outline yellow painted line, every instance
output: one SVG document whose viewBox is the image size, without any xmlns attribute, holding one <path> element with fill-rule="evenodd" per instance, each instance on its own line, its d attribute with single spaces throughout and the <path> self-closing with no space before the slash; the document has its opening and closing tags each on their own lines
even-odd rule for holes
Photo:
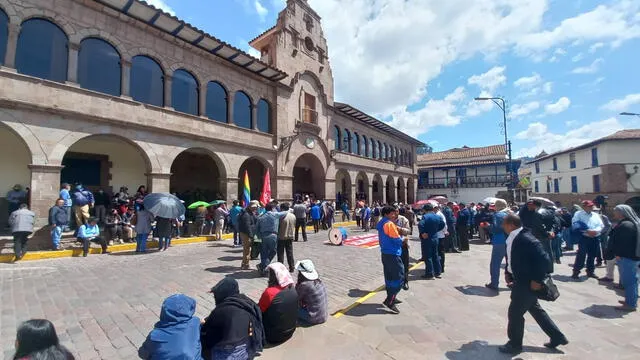
<svg viewBox="0 0 640 360">
<path fill-rule="evenodd" d="M 364 296 L 358 299 L 352 304 L 343 309 L 336 311 L 332 316 L 337 319 L 343 316 L 350 311 L 363 303 L 374 296 L 379 292 L 385 289 L 385 285 L 383 285 L 370 292 Z M 413 271 L 425 262 L 418 262 L 409 268 L 409 271 Z"/>
<path fill-rule="evenodd" d="M 27 252 L 21 261 L 28 261 L 72 257 L 78 257 L 82 256 L 82 249 L 79 248 L 60 251 L 41 251 Z M 185 238 L 175 238 L 171 240 L 171 245 L 184 245 L 211 241 L 215 241 L 215 236 L 209 235 L 204 236 Z M 108 250 L 115 253 L 119 252 L 134 251 L 136 247 L 136 243 L 128 243 L 126 244 L 120 244 L 109 246 Z M 14 254 L 4 254 L 0 256 L 0 263 L 11 263 L 15 261 Z M 152 249 L 158 247 L 158 241 L 151 241 L 147 243 L 147 248 Z M 355 225 L 355 222 L 341 222 L 333 224 L 336 226 L 348 226 Z M 101 249 L 95 248 L 89 248 L 89 254 L 101 254 Z M 223 234 L 222 240 L 229 240 L 233 239 L 233 234 Z M 311 226 L 306 229 L 313 231 L 313 227 Z"/>
</svg>

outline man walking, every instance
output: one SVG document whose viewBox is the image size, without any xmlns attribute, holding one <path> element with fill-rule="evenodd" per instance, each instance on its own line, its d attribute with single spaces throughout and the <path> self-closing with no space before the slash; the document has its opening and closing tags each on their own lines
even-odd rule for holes
<svg viewBox="0 0 640 360">
<path fill-rule="evenodd" d="M 460 253 L 459 247 L 457 239 L 456 228 L 456 220 L 453 209 L 453 203 L 448 201 L 447 205 L 442 207 L 442 212 L 445 217 L 447 225 L 448 233 L 446 236 L 445 241 L 444 248 L 446 252 L 453 253 Z"/>
<path fill-rule="evenodd" d="M 438 243 L 438 251 L 441 268 L 441 273 L 444 273 L 445 269 L 445 240 L 449 233 L 446 221 L 446 218 L 442 211 L 441 211 L 439 206 L 435 206 L 434 210 L 439 217 L 445 222 L 445 227 L 437 233 Z"/>
<path fill-rule="evenodd" d="M 295 228 L 295 241 L 297 242 L 299 239 L 299 229 L 302 228 L 302 233 L 303 241 L 306 242 L 307 240 L 306 228 L 307 216 L 307 208 L 301 199 L 298 199 L 293 209 L 293 212 L 296 219 Z"/>
<path fill-rule="evenodd" d="M 89 191 L 83 188 L 82 184 L 77 184 L 75 190 L 72 195 L 72 200 L 76 223 L 77 227 L 84 225 L 88 220 L 90 216 L 89 213 L 90 207 L 93 207 L 95 203 L 93 194 Z"/>
<path fill-rule="evenodd" d="M 456 220 L 456 231 L 459 238 L 460 251 L 469 251 L 469 224 L 471 220 L 471 214 L 469 210 L 464 203 L 459 203 L 460 209 L 461 209 Z"/>
<path fill-rule="evenodd" d="M 426 204 L 423 208 L 424 214 L 418 226 L 420 235 L 422 256 L 425 262 L 425 273 L 422 277 L 432 281 L 435 277 L 440 278 L 442 270 L 439 255 L 439 242 L 438 233 L 446 227 L 445 221 L 440 216 L 435 213 L 434 207 L 430 204 Z"/>
<path fill-rule="evenodd" d="M 229 217 L 233 231 L 234 247 L 237 247 L 241 245 L 241 241 L 239 235 L 239 216 L 242 211 L 242 208 L 239 204 L 239 200 L 234 200 L 231 208 L 229 212 Z"/>
<path fill-rule="evenodd" d="M 26 245 L 28 240 L 28 236 L 33 233 L 35 218 L 35 213 L 34 213 L 28 209 L 28 205 L 23 203 L 19 205 L 19 208 L 11 213 L 9 217 L 8 222 L 11 227 L 14 243 L 14 255 L 17 260 L 21 260 L 26 253 Z"/>
<path fill-rule="evenodd" d="M 63 250 L 60 243 L 62 236 L 63 231 L 69 226 L 69 222 L 68 213 L 65 204 L 65 200 L 60 198 L 56 202 L 56 203 L 49 211 L 49 224 L 51 227 L 51 234 L 52 240 L 53 250 Z"/>
<path fill-rule="evenodd" d="M 507 235 L 504 231 L 502 226 L 505 218 L 508 214 L 508 210 L 506 200 L 498 199 L 495 204 L 496 209 L 491 224 L 491 238 L 492 250 L 490 264 L 490 282 L 485 285 L 488 288 L 495 291 L 499 291 L 499 286 L 500 272 L 502 261 L 505 257 L 507 251 L 506 246 L 506 241 Z"/>
<path fill-rule="evenodd" d="M 256 218 L 256 214 L 258 207 L 258 202 L 254 200 L 240 213 L 238 229 L 243 248 L 243 253 L 241 267 L 242 270 L 248 270 L 251 253 L 252 242 L 255 236 Z"/>
<path fill-rule="evenodd" d="M 390 206 L 386 206 L 381 210 L 382 219 L 377 225 L 380 247 L 382 255 L 381 256 L 385 281 L 387 296 L 383 303 L 383 305 L 390 309 L 394 314 L 399 314 L 399 310 L 396 305 L 398 304 L 396 297 L 402 287 L 404 275 L 404 269 L 401 257 L 403 240 L 395 223 L 397 216 L 396 208 Z"/>
<path fill-rule="evenodd" d="M 522 352 L 522 345 L 525 325 L 524 314 L 528 311 L 541 328 L 550 338 L 550 342 L 544 344 L 545 347 L 554 349 L 558 346 L 568 344 L 568 340 L 546 313 L 539 304 L 536 292 L 542 290 L 542 283 L 547 274 L 549 258 L 540 241 L 533 236 L 529 229 L 523 228 L 520 218 L 510 213 L 503 220 L 503 229 L 505 233 L 509 234 L 507 240 L 507 266 L 505 274 L 508 283 L 512 283 L 511 301 L 508 311 L 508 342 L 499 348 L 500 352 L 514 355 Z"/>
<path fill-rule="evenodd" d="M 285 203 L 280 206 L 281 211 L 285 212 L 286 214 L 280 221 L 279 231 L 278 232 L 277 255 L 277 261 L 284 264 L 284 254 L 286 251 L 287 263 L 289 267 L 289 271 L 293 273 L 295 264 L 293 254 L 293 248 L 292 243 L 294 235 L 294 231 L 296 224 L 296 217 L 293 213 L 289 212 L 289 203 Z"/>
<path fill-rule="evenodd" d="M 72 201 L 70 192 L 71 186 L 67 183 L 62 183 L 60 192 L 58 197 L 64 201 L 64 209 L 67 213 L 67 226 L 62 231 L 69 231 L 72 221 Z"/>
<path fill-rule="evenodd" d="M 320 228 L 320 223 L 322 216 L 322 211 L 319 203 L 316 203 L 311 207 L 310 212 L 311 217 L 313 224 L 314 229 L 314 233 L 318 233 Z"/>
<path fill-rule="evenodd" d="M 266 273 L 268 266 L 276 255 L 280 221 L 289 212 L 277 212 L 273 203 L 269 203 L 265 207 L 266 212 L 259 217 L 258 218 L 256 224 L 256 232 L 259 238 L 262 240 L 260 256 L 260 262 L 257 266 L 259 273 L 264 276 Z"/>
<path fill-rule="evenodd" d="M 593 212 L 594 203 L 588 200 L 582 201 L 583 210 L 576 212 L 572 220 L 572 227 L 578 240 L 579 248 L 574 263 L 572 278 L 579 279 L 580 272 L 585 266 L 586 259 L 586 266 L 587 276 L 595 279 L 599 278 L 595 274 L 595 259 L 597 256 L 599 237 L 604 226 L 599 215 Z"/>
<path fill-rule="evenodd" d="M 361 217 L 362 227 L 364 232 L 369 232 L 370 228 L 371 220 L 371 210 L 367 203 L 366 203 L 361 211 Z"/>
</svg>

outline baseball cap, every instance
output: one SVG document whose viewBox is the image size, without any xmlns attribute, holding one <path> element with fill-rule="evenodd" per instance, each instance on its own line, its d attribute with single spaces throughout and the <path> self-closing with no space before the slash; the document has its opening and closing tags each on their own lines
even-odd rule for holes
<svg viewBox="0 0 640 360">
<path fill-rule="evenodd" d="M 594 206 L 594 202 L 590 200 L 584 200 L 583 202 L 582 200 L 582 205 L 585 206 L 590 207 Z"/>
<path fill-rule="evenodd" d="M 258 208 L 259 206 L 259 202 L 256 200 L 254 200 L 249 203 L 249 207 L 254 208 Z"/>
<path fill-rule="evenodd" d="M 306 279 L 311 280 L 315 280 L 319 278 L 319 275 L 315 269 L 315 267 L 312 261 L 308 259 L 298 261 L 295 266 L 296 271 L 297 270 L 301 272 Z"/>
</svg>

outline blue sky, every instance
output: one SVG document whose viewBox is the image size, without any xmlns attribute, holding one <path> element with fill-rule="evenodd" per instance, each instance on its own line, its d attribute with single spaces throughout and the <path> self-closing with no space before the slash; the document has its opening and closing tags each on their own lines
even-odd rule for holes
<svg viewBox="0 0 640 360">
<path fill-rule="evenodd" d="M 392 124 L 439 150 L 465 145 L 478 146 L 497 144 L 503 141 L 499 124 L 503 114 L 494 104 L 473 102 L 475 96 L 504 96 L 508 101 L 509 132 L 515 155 L 534 155 L 543 150 L 553 152 L 603 136 L 624 128 L 640 128 L 640 118 L 617 116 L 621 111 L 640 112 L 640 0 L 450 0 L 446 1 L 412 0 L 309 0 L 310 5 L 321 15 L 336 86 L 336 100 L 349 103 Z M 285 5 L 285 0 L 151 0 L 149 2 L 242 49 L 250 50 L 246 42 L 274 24 L 278 13 Z"/>
</svg>

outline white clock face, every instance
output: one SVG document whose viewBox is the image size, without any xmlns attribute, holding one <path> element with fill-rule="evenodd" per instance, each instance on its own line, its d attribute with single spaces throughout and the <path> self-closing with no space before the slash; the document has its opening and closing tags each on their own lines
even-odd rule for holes
<svg viewBox="0 0 640 360">
<path fill-rule="evenodd" d="M 310 137 L 305 139 L 305 146 L 310 149 L 313 149 L 315 145 L 315 139 L 314 139 Z"/>
</svg>

